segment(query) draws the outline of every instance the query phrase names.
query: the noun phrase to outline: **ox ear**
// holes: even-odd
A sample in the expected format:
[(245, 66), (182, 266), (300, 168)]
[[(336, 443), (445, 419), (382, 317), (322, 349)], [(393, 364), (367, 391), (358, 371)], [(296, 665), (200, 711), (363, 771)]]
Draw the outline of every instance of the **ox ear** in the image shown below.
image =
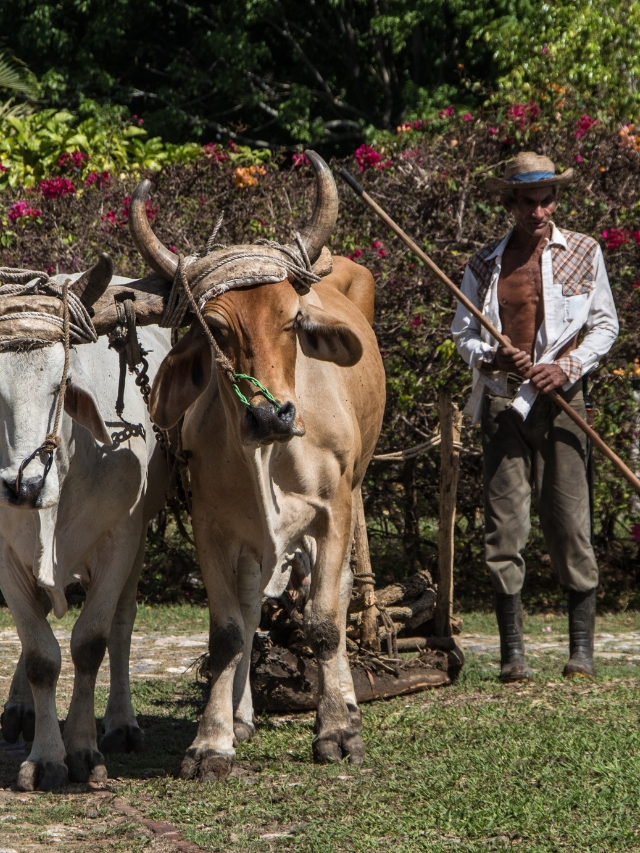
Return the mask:
[(192, 326), (167, 355), (161, 365), (153, 383), (149, 407), (150, 415), (155, 424), (162, 429), (169, 429), (175, 425), (182, 416), (204, 391), (210, 382), (212, 365), (210, 345), (199, 327)]
[(72, 369), (68, 377), (64, 401), (64, 410), (71, 418), (90, 431), (96, 440), (108, 446), (112, 446), (112, 441), (99, 409), (97, 401), (93, 393), (84, 381), (77, 369)]
[(359, 361), (363, 353), (362, 343), (356, 334), (346, 325), (341, 321), (321, 308), (305, 303), (296, 321), (296, 328), (303, 353), (308, 357), (320, 360), (333, 362), (342, 367), (351, 367)]

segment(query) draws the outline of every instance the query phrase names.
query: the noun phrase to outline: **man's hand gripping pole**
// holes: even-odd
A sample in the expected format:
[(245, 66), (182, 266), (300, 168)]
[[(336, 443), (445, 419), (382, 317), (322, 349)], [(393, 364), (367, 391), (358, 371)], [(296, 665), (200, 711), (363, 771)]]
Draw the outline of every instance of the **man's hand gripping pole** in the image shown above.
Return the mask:
[[(502, 347), (512, 346), (510, 342), (482, 313), (426, 254), (363, 189), (346, 169), (340, 167), (339, 174), (351, 188), (390, 228), (447, 288), (474, 316), (489, 332)], [(557, 391), (547, 392), (557, 406), (569, 416), (586, 434), (603, 455), (607, 457), (636, 491), (640, 493), (640, 480), (624, 462), (580, 416)]]

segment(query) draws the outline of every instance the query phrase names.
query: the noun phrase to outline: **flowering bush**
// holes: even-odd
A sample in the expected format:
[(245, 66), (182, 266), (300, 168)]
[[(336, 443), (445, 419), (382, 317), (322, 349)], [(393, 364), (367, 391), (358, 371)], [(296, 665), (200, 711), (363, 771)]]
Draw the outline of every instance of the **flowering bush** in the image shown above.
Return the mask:
[(72, 179), (61, 177), (46, 179), (40, 182), (39, 187), (45, 197), (51, 199), (57, 199), (63, 196), (75, 194), (75, 188)]
[(243, 187), (254, 186), (258, 184), (258, 175), (265, 175), (266, 171), (263, 167), (256, 165), (246, 167), (238, 167), (234, 169), (234, 185), (237, 187)]
[(20, 201), (13, 204), (8, 211), (8, 220), (14, 223), (21, 218), (39, 218), (42, 214), (42, 210), (33, 208), (25, 201)]
[(94, 184), (101, 189), (109, 185), (112, 179), (111, 175), (109, 171), (103, 171), (101, 172), (90, 172), (83, 182), (87, 186), (93, 186)]
[(222, 148), (218, 143), (209, 143), (202, 146), (202, 153), (208, 158), (215, 162), (228, 162), (230, 158), (229, 153)]

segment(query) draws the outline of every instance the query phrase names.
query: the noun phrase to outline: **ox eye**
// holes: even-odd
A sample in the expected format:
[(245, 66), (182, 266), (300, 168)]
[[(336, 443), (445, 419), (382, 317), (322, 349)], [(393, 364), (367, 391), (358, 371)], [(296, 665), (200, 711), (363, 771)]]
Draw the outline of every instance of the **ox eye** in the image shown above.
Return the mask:
[(218, 343), (222, 343), (228, 339), (228, 328), (222, 319), (211, 315), (206, 316), (207, 323), (215, 339)]

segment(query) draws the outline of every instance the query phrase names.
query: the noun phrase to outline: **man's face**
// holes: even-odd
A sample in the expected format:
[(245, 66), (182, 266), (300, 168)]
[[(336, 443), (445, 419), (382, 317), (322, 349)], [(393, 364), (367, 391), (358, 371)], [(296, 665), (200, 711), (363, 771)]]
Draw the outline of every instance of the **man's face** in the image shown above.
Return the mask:
[(533, 237), (542, 237), (545, 233), (558, 204), (557, 197), (557, 190), (552, 187), (543, 187), (541, 188), (529, 188), (515, 189), (515, 199), (505, 204), (506, 209), (513, 215), (517, 226)]

